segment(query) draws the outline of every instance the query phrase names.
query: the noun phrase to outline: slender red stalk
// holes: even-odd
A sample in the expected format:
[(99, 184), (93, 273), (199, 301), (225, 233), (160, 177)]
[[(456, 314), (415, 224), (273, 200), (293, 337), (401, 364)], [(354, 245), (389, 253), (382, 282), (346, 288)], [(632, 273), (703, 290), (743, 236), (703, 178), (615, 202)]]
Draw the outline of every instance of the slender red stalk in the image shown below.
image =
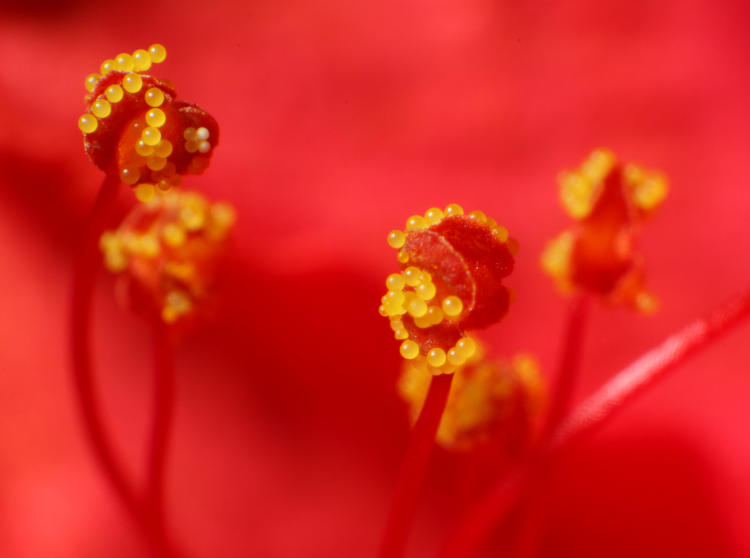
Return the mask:
[(92, 367), (90, 344), (90, 328), (92, 303), (95, 280), (98, 264), (98, 242), (105, 225), (106, 218), (115, 200), (120, 181), (118, 176), (109, 174), (105, 178), (88, 221), (86, 232), (74, 266), (72, 301), (71, 329), (72, 367), (73, 379), (84, 428), (91, 448), (105, 476), (121, 503), (132, 516), (138, 516), (138, 504), (135, 490), (121, 467), (103, 423), (100, 409), (97, 405)]
[(106, 429), (97, 400), (91, 353), (91, 317), (94, 288), (99, 259), (98, 244), (108, 216), (116, 198), (120, 181), (117, 174), (106, 174), (87, 224), (85, 235), (74, 265), (72, 295), (71, 324), (71, 341), (73, 382), (85, 432), (94, 455), (104, 475), (127, 514), (148, 541), (153, 555), (160, 558), (171, 555), (160, 532), (149, 519), (139, 498), (135, 487), (123, 468)]
[(563, 339), (562, 349), (558, 363), (558, 368), (554, 387), (540, 439), (540, 444), (545, 444), (550, 436), (554, 433), (568, 411), (573, 393), (577, 384), (579, 368), (586, 325), (590, 303), (587, 294), (577, 296), (571, 303), (568, 312)]
[(164, 506), (164, 481), (174, 405), (174, 368), (172, 354), (172, 345), (169, 328), (158, 316), (154, 318), (153, 330), (154, 334), (154, 372), (153, 387), (154, 391), (151, 430), (147, 460), (146, 502), (150, 509), (151, 518), (154, 523), (154, 528), (166, 538), (167, 527)]
[[(557, 429), (569, 410), (570, 403), (578, 381), (582, 350), (590, 305), (590, 297), (584, 293), (571, 300), (567, 315), (557, 373), (547, 413), (535, 451), (545, 447)], [(536, 553), (537, 544), (550, 512), (547, 500), (543, 497), (553, 482), (549, 475), (545, 475), (538, 478), (527, 495), (526, 504), (521, 511), (523, 519), (513, 537), (511, 556), (522, 558), (532, 556)], [(554, 474), (552, 463), (547, 463), (547, 470), (549, 474)]]
[(424, 479), (435, 437), (449, 393), (453, 374), (433, 376), (425, 402), (412, 431), (408, 447), (402, 462), (388, 519), (379, 554), (380, 558), (398, 558), (403, 555), (412, 521), (416, 510), (417, 501)]
[(712, 342), (728, 332), (744, 318), (750, 314), (750, 289), (739, 296), (722, 305), (706, 317), (697, 319), (650, 351), (620, 372), (584, 402), (563, 421), (537, 459), (522, 464), (509, 476), (498, 481), (487, 496), (467, 515), (439, 554), (440, 558), (467, 558), (473, 555), (494, 526), (503, 521), (512, 510), (515, 502), (523, 491), (524, 485), (561, 452), (606, 423), (635, 397), (695, 353), (710, 346)]

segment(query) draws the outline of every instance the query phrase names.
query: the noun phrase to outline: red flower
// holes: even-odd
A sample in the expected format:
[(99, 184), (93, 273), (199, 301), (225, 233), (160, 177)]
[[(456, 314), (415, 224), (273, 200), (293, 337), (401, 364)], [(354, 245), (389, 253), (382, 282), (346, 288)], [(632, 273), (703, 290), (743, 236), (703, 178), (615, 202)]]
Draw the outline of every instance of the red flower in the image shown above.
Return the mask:
[[(393, 256), (380, 237), (405, 207), (460, 199), (500, 216), (525, 247), (508, 282), (519, 294), (511, 316), (481, 334), (494, 355), (532, 349), (545, 372), (554, 368), (563, 304), (535, 263), (547, 240), (566, 225), (552, 191), (556, 172), (603, 141), (625, 157), (665, 170), (671, 181), (670, 201), (643, 232), (641, 247), (649, 264), (649, 285), (661, 298), (661, 312), (651, 320), (619, 311), (593, 310), (580, 391), (586, 394), (656, 341), (742, 287), (750, 273), (746, 174), (747, 7), (745, 3), (565, 3), (540, 9), (528, 3), (307, 2), (186, 3), (5, 3), (0, 25), (4, 66), (0, 134), (0, 349), (2, 385), (0, 547), (7, 558), (141, 555), (84, 445), (67, 377), (65, 344), (70, 262), (100, 174), (84, 157), (75, 120), (83, 110), (80, 80), (106, 55), (161, 40), (171, 52), (158, 74), (179, 83), (180, 95), (205, 105), (222, 125), (222, 145), (201, 185), (211, 198), (232, 200), (240, 217), (219, 297), (225, 306), (214, 323), (200, 327), (178, 350), (178, 408), (167, 490), (172, 525), (193, 556), (360, 556), (376, 548), (395, 472), (408, 432), (407, 412), (394, 389), (400, 364), (390, 333), (372, 309)], [(744, 335), (738, 333), (683, 368), (571, 457), (551, 498), (554, 518), (542, 542), (546, 556), (743, 556), (750, 551), (747, 419), (748, 378)], [(108, 276), (101, 274), (95, 325), (102, 395), (123, 456), (134, 470), (140, 463), (148, 380), (143, 370), (149, 350), (139, 323), (114, 303)], [(467, 461), (439, 452), (408, 555), (432, 556), (443, 530), (466, 499)], [(121, 201), (120, 216), (134, 204), (130, 194)]]

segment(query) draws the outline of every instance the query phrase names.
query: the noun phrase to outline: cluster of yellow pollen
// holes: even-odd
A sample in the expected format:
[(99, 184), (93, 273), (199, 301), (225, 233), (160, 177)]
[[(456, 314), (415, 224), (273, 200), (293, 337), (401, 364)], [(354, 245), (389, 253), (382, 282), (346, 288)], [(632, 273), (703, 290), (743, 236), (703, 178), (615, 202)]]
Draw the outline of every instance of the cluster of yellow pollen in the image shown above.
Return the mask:
[[(422, 360), (433, 374), (451, 373), (475, 354), (476, 344), (471, 337), (461, 336), (454, 345), (434, 346), (423, 352), (418, 341), (411, 336), (403, 320), (406, 315), (418, 329), (423, 330), (444, 324), (452, 325), (458, 330), (458, 324), (467, 314), (470, 309), (465, 301), (455, 294), (446, 291), (441, 297), (441, 289), (437, 289), (430, 272), (415, 265), (409, 265), (402, 272), (389, 275), (386, 280), (387, 293), (382, 297), (379, 312), (381, 316), (389, 318), (395, 339), (401, 340), (400, 353), (405, 360)], [(403, 266), (409, 262), (409, 256), (404, 249), (409, 232), (425, 230), (439, 224), (446, 218), (464, 216), (464, 209), (459, 204), (450, 204), (444, 210), (434, 207), (427, 210), (424, 215), (415, 215), (408, 218), (404, 230), (393, 230), (388, 234), (387, 244), (398, 251), (397, 259)], [(510, 237), (507, 229), (480, 211), (474, 211), (465, 216), (471, 220), (486, 226), (500, 243), (506, 243), (511, 254), (517, 253), (518, 245), (516, 240)]]
[(211, 262), (218, 254), (221, 245), (235, 221), (235, 214), (232, 207), (224, 203), (211, 203), (197, 193), (182, 193), (170, 192), (136, 208), (117, 230), (104, 233), (99, 241), (107, 269), (115, 273), (128, 271), (130, 278), (140, 282), (156, 299), (160, 307), (161, 317), (165, 322), (172, 323), (193, 310), (195, 302), (204, 296), (211, 280), (210, 274)]
[[(434, 207), (427, 210), (424, 215), (414, 215), (408, 218), (405, 227), (406, 232), (402, 230), (394, 230), (389, 233), (387, 239), (388, 245), (399, 251), (397, 258), (400, 263), (408, 263), (408, 254), (401, 250), (406, 242), (407, 232), (414, 230), (423, 230), (439, 223), (446, 217), (464, 215), (464, 209), (459, 204), (449, 204), (444, 210)], [(480, 210), (469, 212), (468, 218), (487, 225), (498, 240), (503, 243), (508, 242), (508, 247), (514, 255), (518, 250), (518, 242), (513, 238), (509, 238), (508, 230), (493, 219), (488, 217)]]
[[(121, 53), (113, 59), (108, 59), (102, 62), (99, 73), (91, 73), (85, 79), (85, 88), (90, 94), (94, 91), (98, 82), (111, 71), (127, 72), (120, 83), (111, 85), (106, 89), (105, 94), (96, 99), (91, 108), (91, 112), (85, 114), (80, 117), (78, 123), (80, 130), (86, 134), (93, 133), (98, 127), (100, 120), (109, 116), (112, 109), (111, 104), (120, 102), (124, 96), (124, 91), (134, 94), (139, 92), (143, 85), (139, 73), (148, 71), (153, 63), (162, 63), (166, 58), (166, 50), (161, 44), (152, 44), (148, 50), (138, 49), (131, 54)], [(158, 97), (157, 93), (152, 92), (151, 97)], [(162, 102), (150, 106), (158, 107)], [(148, 103), (149, 94), (147, 91), (146, 98)], [(163, 93), (159, 92), (163, 102)]]
[[(504, 421), (514, 422), (514, 413), (524, 413), (523, 422), (529, 428), (532, 420), (541, 410), (545, 389), (538, 364), (532, 356), (525, 354), (517, 355), (510, 363), (486, 359), (481, 345), (476, 350), (473, 356), (455, 370), (455, 374), (444, 412), (436, 436), (436, 441), (443, 447), (450, 450), (466, 450), (516, 429), (503, 428)], [(405, 361), (397, 388), (402, 398), (409, 404), (412, 420), (416, 420), (426, 397), (432, 375), (425, 361)]]
[[(597, 149), (582, 163), (577, 171), (563, 171), (558, 178), (562, 204), (571, 217), (582, 220), (591, 213), (605, 180), (617, 164), (617, 158), (611, 151), (604, 149)], [(667, 182), (663, 174), (646, 171), (637, 165), (629, 164), (622, 169), (625, 186), (628, 190), (629, 197), (637, 208), (646, 212), (653, 210), (662, 203), (668, 192)]]
[(184, 132), (183, 136), (185, 141), (185, 150), (189, 153), (195, 153), (196, 151), (202, 153), (208, 153), (211, 148), (211, 144), (208, 140), (210, 135), (208, 128), (201, 127), (197, 129), (193, 128), (187, 128)]

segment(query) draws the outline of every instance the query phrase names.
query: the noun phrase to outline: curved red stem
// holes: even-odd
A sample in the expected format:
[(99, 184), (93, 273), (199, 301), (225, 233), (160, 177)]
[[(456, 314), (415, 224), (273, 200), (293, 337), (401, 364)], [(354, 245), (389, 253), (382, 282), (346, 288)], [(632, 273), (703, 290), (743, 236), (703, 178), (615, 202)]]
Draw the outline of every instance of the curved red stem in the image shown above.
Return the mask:
[(526, 483), (548, 465), (549, 461), (581, 439), (605, 424), (638, 395), (699, 350), (709, 347), (712, 341), (729, 332), (732, 327), (750, 314), (750, 290), (721, 306), (704, 318), (697, 319), (670, 337), (620, 372), (585, 401), (562, 422), (540, 453), (538, 457), (518, 466), (512, 474), (496, 483), (486, 498), (467, 514), (457, 529), (439, 554), (439, 558), (467, 558), (474, 554), (493, 527), (505, 519), (512, 510)]
[(100, 189), (88, 221), (84, 238), (75, 260), (73, 274), (71, 320), (71, 346), (73, 383), (82, 420), (89, 444), (104, 475), (127, 514), (148, 541), (154, 556), (164, 557), (172, 555), (159, 529), (150, 520), (139, 498), (135, 487), (123, 468), (105, 427), (97, 398), (93, 370), (90, 341), (92, 304), (99, 259), (98, 246), (109, 213), (114, 204), (120, 182), (118, 174), (107, 174)]
[(154, 356), (153, 403), (151, 431), (147, 458), (146, 501), (150, 508), (151, 517), (156, 529), (165, 536), (167, 528), (164, 506), (164, 482), (169, 442), (173, 418), (174, 398), (174, 368), (172, 355), (173, 351), (169, 328), (158, 316), (154, 318), (154, 343), (153, 352)]
[(138, 512), (138, 504), (135, 490), (121, 467), (103, 423), (101, 412), (96, 401), (90, 346), (90, 333), (91, 311), (95, 280), (98, 264), (98, 243), (105, 224), (106, 217), (114, 203), (120, 181), (118, 175), (107, 175), (97, 196), (94, 207), (88, 221), (84, 239), (74, 265), (71, 324), (72, 371), (75, 390), (83, 420), (83, 424), (89, 443), (104, 474), (122, 504), (130, 514), (136, 516)]
[(403, 555), (411, 525), (416, 509), (417, 501), (424, 479), (435, 437), (449, 393), (453, 374), (433, 376), (425, 402), (411, 434), (409, 444), (402, 462), (388, 519), (379, 554), (380, 558), (398, 558)]

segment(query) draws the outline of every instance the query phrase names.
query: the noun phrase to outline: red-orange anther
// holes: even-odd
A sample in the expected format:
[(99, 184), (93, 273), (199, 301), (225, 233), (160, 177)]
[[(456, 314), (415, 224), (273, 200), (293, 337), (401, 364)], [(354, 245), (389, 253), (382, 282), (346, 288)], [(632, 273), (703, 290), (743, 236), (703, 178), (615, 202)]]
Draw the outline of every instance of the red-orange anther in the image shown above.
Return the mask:
[(506, 229), (479, 211), (465, 215), (460, 205), (452, 204), (445, 209), (431, 208), (425, 214), (409, 217), (405, 231), (395, 230), (388, 235), (388, 244), (398, 250), (398, 258), (402, 271), (389, 276), (386, 281), (388, 291), (381, 301), (380, 314), (389, 318), (396, 338), (402, 341), (400, 352), (405, 359), (424, 358), (433, 373), (448, 373), (472, 356), (475, 342), (465, 335), (465, 329), (483, 328), (500, 319), (507, 313), (511, 298), (510, 292), (502, 283), (502, 279), (511, 273), (519, 243), (509, 237)]
[(100, 69), (101, 73), (93, 73), (86, 78), (85, 85), (89, 93), (86, 97), (87, 113), (80, 117), (78, 124), (84, 135), (85, 150), (94, 164), (107, 173), (117, 173), (121, 181), (134, 187), (136, 194), (141, 201), (149, 201), (158, 190), (166, 191), (180, 184), (182, 174), (201, 174), (209, 165), (211, 155), (219, 140), (219, 128), (215, 119), (196, 105), (176, 99), (176, 91), (170, 82), (143, 73), (153, 64), (164, 60), (167, 51), (160, 45), (153, 45), (147, 50), (137, 50), (131, 55), (124, 53), (111, 60), (105, 60)]
[(224, 248), (226, 238), (234, 222), (235, 214), (231, 206), (223, 203), (210, 203), (197, 193), (176, 191), (159, 196), (151, 202), (138, 205), (115, 231), (105, 232), (100, 243), (106, 266), (112, 272), (122, 274), (130, 303), (137, 309), (150, 313), (158, 312), (165, 322), (172, 323), (192, 313), (197, 302), (206, 298), (215, 279), (215, 267)]
[(642, 257), (633, 247), (641, 224), (663, 201), (667, 193), (667, 182), (663, 175), (645, 170), (633, 164), (622, 165), (610, 151), (596, 149), (577, 171), (562, 173), (559, 178), (561, 201), (566, 210), (577, 223), (551, 241), (543, 253), (541, 263), (545, 271), (552, 276), (563, 292), (583, 290), (599, 294), (612, 303), (626, 304), (644, 312), (655, 311), (656, 299), (644, 289), (644, 269)]

